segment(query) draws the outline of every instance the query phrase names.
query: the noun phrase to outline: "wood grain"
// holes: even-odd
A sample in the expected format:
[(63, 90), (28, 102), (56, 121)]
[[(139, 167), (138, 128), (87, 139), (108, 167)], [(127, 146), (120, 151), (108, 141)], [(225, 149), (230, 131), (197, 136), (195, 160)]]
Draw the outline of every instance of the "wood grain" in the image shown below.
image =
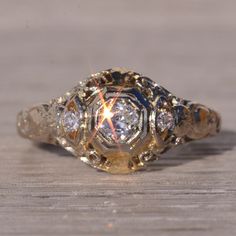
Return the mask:
[[(106, 0), (90, 1), (32, 1), (0, 0), (0, 115), (0, 236), (23, 235), (27, 236), (52, 235), (130, 235), (155, 235), (174, 236), (197, 235), (231, 236), (236, 234), (236, 127), (235, 123), (236, 59), (236, 2), (228, 0), (222, 1), (218, 0), (140, 1), (112, 1)], [(17, 136), (15, 126), (15, 117), (19, 110), (32, 104), (48, 100), (61, 94), (89, 74), (112, 66), (125, 66), (147, 75), (176, 94), (211, 106), (220, 112), (223, 118), (223, 130), (220, 135), (213, 138), (189, 144), (171, 151), (160, 160), (152, 164), (148, 170), (130, 175), (111, 175), (91, 169), (60, 148), (46, 145), (35, 145)]]

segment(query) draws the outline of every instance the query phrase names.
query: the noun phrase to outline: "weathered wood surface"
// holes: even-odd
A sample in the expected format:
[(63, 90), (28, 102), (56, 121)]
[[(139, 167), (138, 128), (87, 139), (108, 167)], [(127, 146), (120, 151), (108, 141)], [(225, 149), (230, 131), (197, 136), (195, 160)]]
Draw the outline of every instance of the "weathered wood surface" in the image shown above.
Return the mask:
[[(54, 0), (48, 1), (6, 1), (0, 0), (0, 102), (1, 106), (0, 125), (1, 140), (0, 145), (0, 236), (21, 235), (37, 236), (42, 235), (166, 235), (199, 235), (236, 235), (236, 127), (235, 123), (236, 59), (236, 2), (215, 0), (127, 1), (58, 1)], [(152, 164), (147, 172), (139, 172), (131, 175), (115, 176), (93, 170), (72, 157), (63, 150), (43, 145), (37, 146), (17, 136), (15, 128), (15, 117), (19, 109), (38, 102), (45, 101), (62, 93), (76, 84), (78, 80), (97, 70), (106, 69), (113, 66), (126, 66), (149, 76), (178, 95), (198, 101), (213, 107), (222, 113), (223, 121), (223, 132), (214, 138), (186, 145), (170, 152), (161, 160)]]

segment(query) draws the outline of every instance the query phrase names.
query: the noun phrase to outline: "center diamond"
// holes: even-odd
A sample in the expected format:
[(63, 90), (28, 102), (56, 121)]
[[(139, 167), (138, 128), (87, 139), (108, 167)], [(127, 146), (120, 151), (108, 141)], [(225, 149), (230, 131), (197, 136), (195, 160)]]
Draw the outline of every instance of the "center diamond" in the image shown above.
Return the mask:
[(138, 129), (140, 117), (140, 112), (137, 106), (128, 99), (126, 98), (109, 98), (107, 102), (100, 107), (97, 114), (97, 126), (99, 131), (104, 137), (113, 142), (118, 143), (124, 143), (128, 140), (135, 135)]

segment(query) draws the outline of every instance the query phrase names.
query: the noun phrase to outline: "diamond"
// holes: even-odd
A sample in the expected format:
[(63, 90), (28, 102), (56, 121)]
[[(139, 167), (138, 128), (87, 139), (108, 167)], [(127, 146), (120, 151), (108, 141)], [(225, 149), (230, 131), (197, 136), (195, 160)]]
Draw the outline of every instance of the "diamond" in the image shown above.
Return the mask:
[(173, 130), (175, 125), (175, 121), (173, 116), (172, 113), (165, 111), (163, 111), (159, 113), (156, 120), (157, 126), (161, 131), (163, 131), (167, 129), (169, 130)]
[(129, 99), (125, 98), (116, 98), (114, 103), (114, 98), (108, 100), (105, 105), (100, 108), (98, 112), (98, 119), (99, 131), (106, 137), (113, 142), (124, 143), (136, 133), (138, 128), (140, 118), (140, 114), (139, 110)]
[(80, 125), (81, 121), (81, 116), (79, 112), (75, 111), (69, 111), (65, 112), (62, 120), (63, 126), (66, 132), (72, 132), (77, 131)]

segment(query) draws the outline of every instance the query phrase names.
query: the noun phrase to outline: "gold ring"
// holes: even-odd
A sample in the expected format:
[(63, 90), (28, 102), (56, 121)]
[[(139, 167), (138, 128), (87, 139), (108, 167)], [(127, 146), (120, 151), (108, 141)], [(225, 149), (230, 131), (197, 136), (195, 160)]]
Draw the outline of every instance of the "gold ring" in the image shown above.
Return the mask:
[(22, 137), (41, 142), (53, 144), (61, 146), (78, 157), (84, 162), (95, 168), (112, 173), (129, 173), (138, 170), (147, 166), (147, 163), (154, 160), (167, 150), (180, 144), (193, 140), (200, 139), (217, 134), (220, 130), (221, 119), (219, 114), (203, 105), (179, 98), (175, 96), (164, 88), (158, 85), (150, 79), (138, 73), (123, 69), (117, 68), (103, 71), (92, 75), (87, 79), (76, 86), (64, 95), (47, 103), (38, 105), (20, 112), (17, 118), (17, 125), (19, 133)]

